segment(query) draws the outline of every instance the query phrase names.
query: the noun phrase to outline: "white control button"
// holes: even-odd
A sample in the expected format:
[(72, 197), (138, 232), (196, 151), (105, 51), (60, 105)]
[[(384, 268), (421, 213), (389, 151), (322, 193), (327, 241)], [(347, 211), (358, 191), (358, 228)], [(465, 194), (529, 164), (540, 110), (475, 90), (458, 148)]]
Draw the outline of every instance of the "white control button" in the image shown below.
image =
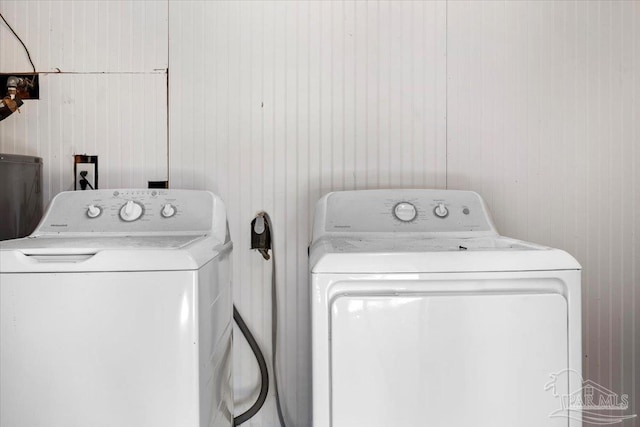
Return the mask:
[(94, 218), (98, 217), (101, 213), (102, 211), (100, 207), (93, 205), (88, 206), (87, 215), (90, 218)]
[(412, 221), (416, 218), (417, 214), (417, 210), (416, 210), (415, 206), (410, 203), (406, 202), (402, 202), (395, 205), (394, 210), (394, 216), (399, 220), (404, 222), (408, 222)]
[(120, 216), (122, 220), (129, 222), (134, 221), (138, 219), (142, 216), (143, 211), (142, 206), (138, 203), (133, 201), (129, 201), (120, 209)]
[(175, 215), (176, 211), (175, 207), (173, 205), (169, 204), (165, 204), (161, 212), (162, 217), (167, 218), (169, 218)]
[(440, 218), (444, 218), (448, 215), (449, 211), (448, 210), (442, 202), (439, 202), (435, 209), (434, 210), (434, 214)]

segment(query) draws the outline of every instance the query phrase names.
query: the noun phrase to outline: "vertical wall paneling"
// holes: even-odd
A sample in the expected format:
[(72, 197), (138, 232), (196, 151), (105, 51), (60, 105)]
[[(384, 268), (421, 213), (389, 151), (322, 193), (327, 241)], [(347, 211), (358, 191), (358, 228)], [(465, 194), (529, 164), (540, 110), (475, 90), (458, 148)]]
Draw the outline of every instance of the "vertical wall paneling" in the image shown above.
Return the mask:
[[(70, 1), (50, 0), (0, 0), (0, 10), (28, 47), (38, 71), (47, 72), (145, 72), (166, 70), (168, 61), (167, 50), (168, 27), (167, 22), (167, 1), (101, 1), (79, 0)], [(0, 72), (31, 71), (30, 65), (21, 45), (17, 41), (3, 23), (0, 27), (0, 50), (2, 57)]]
[(166, 124), (166, 90), (166, 74), (41, 74), (41, 99), (37, 101), (26, 101), (20, 113), (15, 113), (0, 124), (0, 152), (41, 156), (44, 163), (44, 197), (45, 203), (59, 192), (73, 189), (73, 154), (97, 154), (99, 158), (99, 184), (101, 188), (146, 187), (148, 180), (166, 179)]
[(575, 255), (583, 267), (583, 316), (584, 376), (620, 394), (630, 394), (630, 413), (640, 412), (639, 338), (637, 313), (640, 303), (639, 239), (640, 211), (640, 158), (638, 146), (640, 52), (639, 33), (640, 1), (547, 2), (524, 1), (520, 2), (448, 2), (448, 182), (450, 188), (477, 190), (486, 198), (501, 231), (505, 234), (562, 248)]
[[(310, 340), (307, 250), (314, 204), (326, 192), (343, 189), (394, 187), (445, 187), (445, 82), (446, 4), (434, 2), (282, 1), (248, 2), (170, 2), (170, 180), (172, 188), (204, 188), (219, 193), (227, 204), (234, 247), (234, 289), (236, 305), (254, 330), (263, 349), (270, 354), (270, 264), (249, 249), (249, 222), (258, 211), (266, 210), (273, 218), (280, 308), (279, 371), (287, 418), (296, 426), (310, 425)], [(257, 368), (245, 341), (237, 333), (234, 372), (238, 414), (252, 402), (257, 393)], [(277, 425), (272, 397), (250, 425)]]
[[(166, 2), (22, 1), (0, 0), (0, 10), (25, 43), (40, 74), (40, 100), (26, 100), (20, 111), (0, 123), (0, 152), (43, 156), (45, 205), (58, 192), (73, 188), (73, 154), (95, 154), (99, 156), (99, 184), (101, 188), (132, 187), (147, 187), (147, 180), (167, 180), (167, 72), (168, 56), (167, 47), (168, 27)], [(0, 23), (0, 72), (29, 72), (31, 68), (24, 50), (5, 25)]]
[[(26, 102), (19, 113), (0, 123), (0, 152), (43, 156), (46, 199), (72, 186), (72, 153), (99, 154), (101, 187), (144, 187), (147, 180), (171, 178), (171, 187), (209, 189), (221, 195), (227, 204), (234, 247), (234, 298), (265, 352), (270, 353), (270, 265), (249, 249), (249, 222), (260, 209), (270, 213), (274, 223), (280, 309), (279, 371), (287, 418), (296, 426), (310, 425), (310, 359), (307, 266), (306, 252), (314, 205), (319, 197), (331, 190), (400, 187), (432, 187), (476, 190), (486, 198), (502, 233), (566, 249), (583, 264), (583, 331), (585, 376), (617, 392), (631, 395), (631, 412), (640, 413), (640, 289), (640, 148), (640, 1), (507, 2), (353, 1), (32, 1), (0, 0), (0, 10), (25, 41), (41, 74), (41, 100)], [(238, 413), (257, 396), (258, 371), (246, 342), (236, 333), (234, 377)], [(0, 23), (0, 72), (25, 72), (31, 69), (21, 46)], [(277, 426), (273, 395), (250, 425)]]

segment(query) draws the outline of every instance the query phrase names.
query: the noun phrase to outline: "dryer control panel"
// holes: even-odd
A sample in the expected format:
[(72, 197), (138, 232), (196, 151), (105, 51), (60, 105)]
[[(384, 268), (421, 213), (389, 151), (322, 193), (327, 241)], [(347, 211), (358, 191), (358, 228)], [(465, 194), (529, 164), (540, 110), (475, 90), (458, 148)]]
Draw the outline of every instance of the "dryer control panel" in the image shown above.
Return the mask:
[(343, 191), (331, 193), (319, 201), (320, 207), (315, 211), (325, 213), (317, 217), (313, 236), (326, 232), (365, 232), (369, 233), (382, 232), (449, 232), (453, 233), (466, 232), (485, 232), (494, 234), (495, 230), (488, 211), (482, 199), (477, 193), (469, 191), (404, 189), (400, 190), (375, 190)]
[[(212, 228), (212, 218), (216, 218), (221, 202), (218, 197), (209, 192), (192, 190), (148, 189), (119, 189), (115, 190), (73, 191), (58, 194), (53, 200), (45, 216), (34, 234), (99, 232), (132, 234), (139, 233), (208, 233)], [(222, 213), (225, 222), (227, 217)]]

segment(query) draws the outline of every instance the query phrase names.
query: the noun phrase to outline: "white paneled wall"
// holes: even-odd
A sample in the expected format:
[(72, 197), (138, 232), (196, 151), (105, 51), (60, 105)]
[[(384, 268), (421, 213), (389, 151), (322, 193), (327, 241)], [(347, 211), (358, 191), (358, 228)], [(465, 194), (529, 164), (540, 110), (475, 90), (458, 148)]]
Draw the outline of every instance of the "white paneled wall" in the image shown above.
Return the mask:
[[(406, 187), (445, 187), (445, 99), (446, 89), (445, 32), (446, 4), (433, 2), (176, 2), (170, 2), (170, 181), (172, 187), (211, 189), (221, 195), (227, 204), (234, 247), (234, 288), (236, 304), (254, 331), (263, 349), (271, 353), (270, 322), (269, 264), (250, 248), (250, 221), (259, 210), (267, 210), (274, 221), (281, 331), (279, 366), (287, 418), (293, 426), (310, 426), (310, 338), (307, 251), (314, 204), (323, 193), (340, 189)], [(257, 394), (257, 367), (241, 335), (236, 330), (234, 368), (238, 412), (247, 407)], [(249, 425), (277, 426), (273, 398)]]
[[(47, 72), (138, 72), (165, 71), (168, 63), (167, 46), (168, 28), (167, 1), (108, 1), (78, 0), (0, 0), (0, 11), (29, 48), (38, 71)], [(22, 46), (2, 23), (0, 27), (0, 72), (30, 72), (31, 68)]]
[[(21, 110), (0, 123), (0, 153), (35, 155), (43, 158), (45, 203), (58, 192), (73, 188), (73, 154), (99, 155), (99, 184), (101, 188), (146, 187), (148, 180), (167, 180), (167, 103), (168, 23), (167, 2), (25, 1), (0, 0), (0, 11), (27, 45), (40, 76), (40, 100), (26, 100)], [(23, 48), (4, 23), (0, 23), (0, 73), (30, 72), (31, 68)]]
[(167, 175), (166, 74), (63, 74), (40, 74), (40, 101), (25, 101), (20, 113), (15, 113), (0, 124), (0, 153), (35, 155), (44, 158), (44, 204), (58, 192), (73, 189), (73, 154), (99, 155), (99, 188), (114, 188), (147, 187), (147, 180), (165, 180)]
[[(40, 101), (26, 101), (21, 112), (0, 123), (0, 152), (44, 156), (46, 199), (72, 186), (72, 153), (99, 154), (101, 187), (146, 186), (146, 181), (170, 178), (171, 187), (209, 189), (221, 195), (227, 204), (234, 247), (234, 298), (265, 351), (270, 354), (270, 264), (249, 249), (249, 222), (258, 211), (267, 210), (274, 220), (281, 324), (279, 363), (287, 418), (294, 427), (310, 427), (310, 342), (307, 249), (314, 204), (324, 192), (341, 189), (408, 187), (475, 189), (485, 197), (502, 233), (566, 249), (584, 265), (584, 339), (586, 376), (617, 392), (630, 394), (633, 412), (640, 412), (640, 151), (640, 1), (473, 2), (386, 1), (30, 1), (0, 0), (0, 10), (28, 44), (39, 71), (43, 71)], [(234, 372), (239, 413), (257, 395), (257, 368), (246, 343), (236, 331)], [(21, 46), (0, 23), (0, 72), (30, 71)], [(248, 425), (277, 426), (272, 394), (264, 409)]]
[(450, 2), (448, 6), (448, 188), (477, 190), (487, 200), (500, 230), (505, 234), (565, 249), (577, 257), (583, 268), (583, 328), (585, 376), (618, 393), (630, 395), (632, 414), (640, 412), (640, 174), (640, 2), (552, 2)]

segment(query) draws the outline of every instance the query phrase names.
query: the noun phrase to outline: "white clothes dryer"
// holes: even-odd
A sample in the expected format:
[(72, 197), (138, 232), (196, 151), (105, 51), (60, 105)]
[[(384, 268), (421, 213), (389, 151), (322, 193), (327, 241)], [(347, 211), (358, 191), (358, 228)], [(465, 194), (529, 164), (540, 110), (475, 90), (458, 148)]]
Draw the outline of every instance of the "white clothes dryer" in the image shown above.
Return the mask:
[(566, 413), (562, 399), (581, 388), (581, 313), (580, 264), (564, 251), (499, 236), (481, 197), (474, 192), (443, 190), (366, 190), (329, 193), (317, 203), (310, 256), (311, 301), (312, 309), (313, 427), (392, 426), (415, 427), (581, 427), (580, 412)]
[(220, 198), (209, 192), (184, 190), (123, 190), (70, 191), (57, 194), (35, 232), (27, 238), (0, 242), (0, 425), (4, 427), (163, 427), (231, 426), (233, 411), (231, 376), (232, 305), (230, 258), (232, 250), (224, 205)]

